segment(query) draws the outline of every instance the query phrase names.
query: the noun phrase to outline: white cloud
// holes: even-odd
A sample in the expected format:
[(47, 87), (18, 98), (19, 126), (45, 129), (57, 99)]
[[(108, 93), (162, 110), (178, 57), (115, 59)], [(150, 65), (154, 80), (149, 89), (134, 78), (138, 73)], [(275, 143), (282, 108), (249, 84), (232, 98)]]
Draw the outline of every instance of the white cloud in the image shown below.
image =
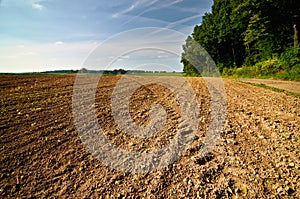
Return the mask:
[(55, 41), (55, 45), (63, 45), (65, 43), (61, 41), (57, 41), (56, 43)]
[(169, 58), (169, 56), (167, 55), (158, 55), (157, 57), (158, 59)]
[(32, 3), (32, 8), (39, 10), (43, 10), (44, 8), (44, 6), (38, 3)]

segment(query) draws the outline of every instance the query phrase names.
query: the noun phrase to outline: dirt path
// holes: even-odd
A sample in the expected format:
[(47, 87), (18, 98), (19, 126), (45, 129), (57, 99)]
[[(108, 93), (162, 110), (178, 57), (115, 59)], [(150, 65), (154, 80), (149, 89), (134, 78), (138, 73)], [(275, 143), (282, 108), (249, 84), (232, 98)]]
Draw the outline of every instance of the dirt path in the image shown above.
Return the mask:
[[(300, 99), (287, 95), (231, 80), (224, 80), (227, 97), (227, 109), (225, 125), (217, 145), (205, 159), (198, 156), (203, 146), (203, 141), (210, 119), (210, 96), (202, 78), (189, 78), (188, 80), (193, 87), (200, 103), (200, 121), (196, 136), (188, 148), (177, 161), (163, 169), (143, 174), (132, 174), (111, 169), (93, 157), (84, 146), (75, 128), (72, 112), (72, 99), (74, 76), (0, 76), (0, 99), (1, 109), (0, 132), (0, 198), (48, 198), (52, 197), (89, 198), (202, 198), (295, 198), (300, 195)], [(104, 133), (114, 144), (127, 151), (149, 152), (168, 145), (177, 133), (180, 121), (179, 104), (169, 90), (155, 84), (142, 87), (135, 91), (130, 100), (130, 113), (136, 124), (143, 125), (149, 123), (149, 108), (157, 101), (166, 108), (167, 118), (164, 128), (154, 137), (145, 139), (129, 136), (120, 130), (113, 118), (110, 100), (119, 77), (103, 77), (99, 83), (95, 101), (95, 106), (99, 124), (103, 127)]]
[(300, 82), (292, 81), (277, 80), (265, 79), (237, 79), (240, 81), (253, 83), (258, 84), (264, 84), (268, 86), (277, 88), (292, 92), (300, 94)]

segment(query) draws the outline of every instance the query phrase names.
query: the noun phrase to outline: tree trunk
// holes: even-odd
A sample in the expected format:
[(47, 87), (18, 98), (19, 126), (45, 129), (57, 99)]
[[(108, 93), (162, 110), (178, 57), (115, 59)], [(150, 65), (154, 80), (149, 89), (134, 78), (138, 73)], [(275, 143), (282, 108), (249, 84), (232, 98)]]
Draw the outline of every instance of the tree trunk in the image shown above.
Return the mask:
[(298, 46), (298, 32), (296, 24), (294, 24), (294, 47), (297, 48)]
[(234, 66), (236, 66), (236, 62), (235, 51), (232, 43), (232, 53), (234, 61)]

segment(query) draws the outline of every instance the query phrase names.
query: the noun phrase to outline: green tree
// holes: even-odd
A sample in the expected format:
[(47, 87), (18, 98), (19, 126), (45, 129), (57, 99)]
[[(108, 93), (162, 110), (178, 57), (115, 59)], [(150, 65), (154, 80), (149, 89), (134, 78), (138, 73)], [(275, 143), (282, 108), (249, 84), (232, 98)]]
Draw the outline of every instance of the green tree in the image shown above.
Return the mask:
[(274, 47), (273, 44), (274, 42), (272, 38), (272, 34), (267, 31), (267, 27), (270, 22), (266, 19), (265, 18), (261, 18), (258, 14), (254, 14), (250, 19), (246, 30), (244, 34), (244, 43), (246, 47), (247, 57), (245, 61), (246, 64), (249, 65), (253, 64), (264, 59), (264, 58), (268, 58), (272, 55)]
[[(246, 65), (253, 65), (258, 62), (270, 59), (275, 55), (281, 54), (288, 48), (294, 45), (294, 40), (298, 35), (294, 35), (294, 27), (300, 27), (299, 22), (299, 18), (300, 9), (298, 0), (214, 0), (211, 13), (206, 13), (202, 18), (202, 23), (194, 28), (192, 35), (186, 42), (185, 47), (191, 46), (188, 42), (192, 39), (198, 42), (211, 56), (218, 66), (221, 72), (224, 68), (239, 67)], [(184, 65), (184, 70), (193, 74), (192, 66), (195, 65), (183, 57), (182, 62)]]
[(186, 43), (187, 44), (183, 45), (183, 50), (184, 52), (182, 53), (181, 64), (182, 62), (184, 66), (183, 71), (184, 72), (186, 76), (199, 76), (200, 74), (194, 66), (188, 61), (187, 54), (188, 54), (190, 49), (192, 46), (192, 40), (193, 40), (191, 36), (190, 36), (186, 39)]
[(196, 41), (191, 37), (187, 37), (186, 44), (182, 46), (184, 51), (182, 54), (182, 62), (184, 65), (184, 71), (186, 75), (191, 76), (200, 76), (198, 75), (205, 76), (212, 76), (216, 74), (216, 67), (214, 62), (206, 50)]

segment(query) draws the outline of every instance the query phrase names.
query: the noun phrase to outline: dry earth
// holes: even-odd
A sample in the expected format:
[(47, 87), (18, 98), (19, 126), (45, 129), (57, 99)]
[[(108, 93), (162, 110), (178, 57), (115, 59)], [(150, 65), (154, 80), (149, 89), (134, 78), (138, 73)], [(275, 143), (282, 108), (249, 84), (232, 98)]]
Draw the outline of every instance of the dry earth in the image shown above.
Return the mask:
[[(176, 162), (161, 170), (140, 174), (132, 174), (111, 169), (93, 157), (84, 146), (76, 131), (72, 113), (72, 94), (75, 76), (2, 76), (0, 78), (1, 119), (0, 124), (0, 197), (5, 198), (56, 198), (60, 197), (83, 198), (226, 198), (296, 198), (300, 196), (299, 170), (300, 162), (300, 99), (285, 94), (264, 89), (231, 80), (224, 80), (227, 97), (227, 109), (225, 125), (216, 147), (206, 158), (199, 158), (204, 138), (210, 118), (210, 99), (208, 91), (201, 78), (187, 78), (196, 94), (201, 105), (199, 127), (194, 140), (189, 147)], [(147, 124), (149, 120), (149, 109), (154, 102), (159, 102), (166, 108), (167, 118), (165, 127), (153, 138), (144, 140), (135, 138), (127, 135), (119, 129), (112, 116), (110, 101), (114, 86), (120, 77), (102, 77), (97, 91), (95, 105), (99, 123), (103, 128), (107, 137), (115, 144), (128, 151), (149, 151), (167, 145), (177, 132), (180, 115), (179, 106), (176, 100), (169, 90), (157, 85), (142, 86), (132, 96), (130, 102), (130, 110), (133, 120), (138, 124)]]

